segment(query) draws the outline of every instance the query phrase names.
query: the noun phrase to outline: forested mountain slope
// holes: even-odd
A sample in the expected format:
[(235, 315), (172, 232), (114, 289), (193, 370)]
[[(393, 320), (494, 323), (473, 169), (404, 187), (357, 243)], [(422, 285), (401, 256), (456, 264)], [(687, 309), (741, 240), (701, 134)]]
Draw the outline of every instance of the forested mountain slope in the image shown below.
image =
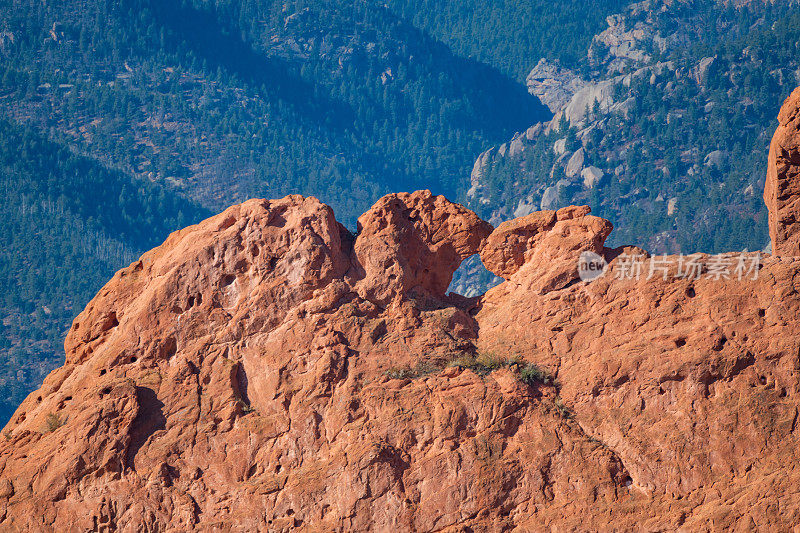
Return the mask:
[(85, 1), (81, 9), (71, 9), (67, 3), (23, 0), (6, 15), (9, 37), (6, 41), (3, 108), (11, 117), (52, 131), (81, 150), (132, 174), (174, 184), (191, 197), (216, 210), (249, 196), (279, 196), (298, 190), (330, 202), (350, 222), (379, 196), (391, 190), (426, 187), (458, 197), (467, 188), (464, 176), (475, 156), (493, 142), (550, 114), (523, 87), (488, 66), (462, 58), (381, 6), (370, 2), (158, 2), (149, 0)]
[(631, 242), (655, 252), (691, 253), (763, 248), (767, 245), (766, 212), (761, 197), (767, 148), (775, 124), (775, 112), (800, 79), (800, 8), (796, 2), (752, 2), (736, 7), (733, 3), (690, 0), (639, 2), (608, 19), (606, 28), (593, 39), (582, 60), (574, 64), (543, 62), (535, 66), (527, 80), (531, 91), (541, 97), (556, 115), (552, 122), (532, 127), (482, 155), (473, 171), (469, 205), (494, 223), (538, 209), (587, 203), (596, 213), (615, 222), (618, 242)]
[(49, 141), (31, 129), (0, 121), (0, 284), (2, 291), (0, 314), (0, 419), (6, 419), (30, 390), (55, 366), (63, 362), (63, 336), (71, 320), (105, 281), (122, 265), (132, 261), (145, 250), (162, 242), (171, 229), (194, 223), (209, 213), (161, 186), (112, 170)]
[(386, 3), (392, 10), (411, 21), (418, 27), (445, 43), (459, 55), (475, 58), (500, 70), (513, 78), (523, 81), (532, 67), (541, 58), (560, 61), (570, 65), (580, 65), (594, 36), (606, 27), (605, 18), (625, 8), (630, 2), (626, 0), (560, 0), (556, 2), (545, 0), (501, 0), (489, 3), (478, 0), (390, 0)]

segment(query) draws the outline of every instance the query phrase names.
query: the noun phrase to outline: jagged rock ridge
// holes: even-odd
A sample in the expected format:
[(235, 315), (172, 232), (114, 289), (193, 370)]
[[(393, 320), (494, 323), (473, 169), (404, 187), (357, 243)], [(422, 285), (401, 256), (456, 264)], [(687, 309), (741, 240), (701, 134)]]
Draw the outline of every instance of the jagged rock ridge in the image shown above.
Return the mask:
[[(115, 275), (76, 319), (66, 341), (67, 360), (19, 407), (0, 440), (0, 525), (10, 531), (364, 530), (481, 531), (602, 528), (659, 530), (788, 529), (800, 520), (797, 419), (800, 396), (799, 258), (790, 253), (795, 220), (776, 215), (772, 256), (742, 255), (755, 268), (745, 276), (713, 277), (721, 257), (699, 257), (703, 275), (681, 279), (673, 265), (654, 276), (627, 277), (628, 259), (644, 250), (603, 246), (612, 226), (580, 206), (532, 214), (494, 228), (466, 209), (424, 191), (389, 195), (361, 217), (355, 238), (335, 220), (332, 210), (314, 199), (291, 195), (281, 200), (251, 200), (180, 232)], [(800, 165), (786, 152), (800, 136), (797, 121), (783, 119), (766, 185), (786, 206), (797, 200), (792, 183)], [(461, 260), (476, 254), (505, 282), (475, 299), (444, 293)], [(606, 274), (588, 283), (578, 278), (578, 257), (589, 251), (609, 262)], [(780, 116), (795, 117), (799, 99), (791, 98)]]

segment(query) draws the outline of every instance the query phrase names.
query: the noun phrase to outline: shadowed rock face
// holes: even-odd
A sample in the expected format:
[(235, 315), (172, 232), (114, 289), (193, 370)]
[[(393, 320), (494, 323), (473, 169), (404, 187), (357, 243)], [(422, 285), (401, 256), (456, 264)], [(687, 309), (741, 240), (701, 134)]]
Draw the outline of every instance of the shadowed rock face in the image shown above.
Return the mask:
[[(251, 200), (177, 233), (114, 276), (74, 321), (65, 343), (66, 361), (18, 409), (0, 439), (0, 529), (40, 531), (208, 531), (369, 530), (467, 531), (620, 529), (657, 530), (788, 529), (800, 520), (797, 420), (800, 400), (800, 260), (788, 245), (796, 229), (791, 218), (770, 213), (776, 256), (732, 256), (729, 278), (713, 279), (721, 258), (701, 257), (699, 279), (678, 278), (676, 257), (666, 271), (629, 279), (627, 258), (644, 250), (604, 248), (611, 225), (582, 207), (535, 213), (493, 228), (462, 207), (424, 191), (386, 196), (359, 220), (359, 236), (350, 235), (318, 200), (293, 195), (277, 201)], [(474, 300), (444, 293), (460, 261), (476, 253), (505, 282)], [(793, 156), (771, 157), (766, 197), (771, 210), (792, 204)], [(606, 274), (588, 283), (577, 277), (578, 257), (588, 250), (608, 260)], [(785, 109), (772, 153), (787, 154), (793, 142)], [(756, 267), (740, 279), (733, 269), (741, 258)], [(782, 203), (768, 202), (777, 189)]]

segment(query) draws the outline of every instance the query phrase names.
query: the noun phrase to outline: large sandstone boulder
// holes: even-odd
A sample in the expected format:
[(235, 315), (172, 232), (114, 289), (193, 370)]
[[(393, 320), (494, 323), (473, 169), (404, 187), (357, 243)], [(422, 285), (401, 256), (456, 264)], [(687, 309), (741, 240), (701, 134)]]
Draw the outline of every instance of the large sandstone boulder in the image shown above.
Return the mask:
[[(581, 253), (587, 251), (599, 254), (603, 252), (603, 243), (611, 232), (613, 226), (606, 220), (588, 215), (590, 208), (571, 206), (555, 211), (541, 211), (503, 223), (489, 236), (481, 252), (481, 259), (487, 269), (500, 277), (517, 282), (524, 282), (525, 289), (537, 292), (546, 292), (562, 288), (578, 279), (578, 263)], [(515, 276), (522, 268), (526, 271), (523, 276)]]
[(779, 114), (779, 125), (774, 135), (770, 148), (764, 198), (769, 210), (769, 226), (773, 254), (779, 256), (800, 256), (800, 192), (800, 87), (788, 97)]
[(355, 243), (355, 259), (359, 267), (359, 277), (364, 277), (356, 286), (360, 296), (385, 307), (392, 299), (402, 298), (414, 289), (418, 288), (438, 297), (444, 296), (454, 273), (464, 259), (479, 252), (482, 244), (493, 228), (470, 211), (428, 191), (387, 195), (358, 220), (358, 238)]

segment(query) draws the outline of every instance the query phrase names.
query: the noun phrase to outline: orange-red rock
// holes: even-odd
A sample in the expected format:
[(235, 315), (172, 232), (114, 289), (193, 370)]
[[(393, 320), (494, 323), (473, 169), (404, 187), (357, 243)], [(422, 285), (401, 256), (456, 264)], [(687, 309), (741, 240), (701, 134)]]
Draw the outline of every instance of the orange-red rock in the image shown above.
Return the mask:
[(363, 278), (356, 283), (357, 291), (361, 297), (384, 306), (394, 299), (402, 299), (411, 291), (418, 289), (443, 298), (455, 271), (464, 259), (479, 252), (484, 241), (492, 231), (492, 226), (464, 207), (447, 201), (443, 196), (434, 196), (428, 191), (385, 196), (357, 221), (359, 237), (355, 243), (355, 268), (353, 275)]
[[(359, 235), (353, 236), (336, 221), (330, 209), (314, 199), (251, 200), (177, 233), (112, 278), (76, 319), (66, 339), (66, 361), (18, 409), (0, 439), (0, 528), (4, 531), (338, 531), (741, 530), (788, 531), (800, 524), (799, 413), (800, 402), (800, 259), (776, 242), (780, 255), (699, 257), (703, 271), (697, 280), (677, 277), (677, 257), (665, 271), (650, 268), (645, 252), (632, 247), (611, 250), (603, 247), (612, 225), (580, 207), (533, 214), (493, 229), (470, 211), (427, 192), (386, 196), (359, 220)], [(458, 263), (474, 253), (507, 281), (475, 299), (443, 294)], [(610, 262), (606, 274), (588, 283), (577, 278), (578, 256), (592, 250)], [(628, 276), (632, 254), (644, 261), (639, 278)], [(728, 277), (713, 275), (729, 260)], [(788, 217), (782, 235), (794, 235)], [(735, 270), (739, 262), (756, 270)]]
[(774, 255), (800, 256), (800, 88), (797, 88), (787, 99), (779, 114), (779, 125), (773, 137), (769, 152), (767, 173), (764, 196), (769, 212), (769, 227)]
[(535, 268), (547, 272), (533, 278), (525, 275), (517, 276), (517, 279), (536, 280), (534, 285), (528, 284), (524, 289), (541, 292), (564, 287), (578, 279), (577, 264), (581, 252), (588, 251), (602, 254), (604, 241), (612, 231), (611, 223), (601, 218), (590, 216), (588, 207), (569, 206), (557, 211), (541, 211), (503, 223), (491, 234), (480, 253), (483, 264), (496, 275), (509, 280), (521, 269)]

